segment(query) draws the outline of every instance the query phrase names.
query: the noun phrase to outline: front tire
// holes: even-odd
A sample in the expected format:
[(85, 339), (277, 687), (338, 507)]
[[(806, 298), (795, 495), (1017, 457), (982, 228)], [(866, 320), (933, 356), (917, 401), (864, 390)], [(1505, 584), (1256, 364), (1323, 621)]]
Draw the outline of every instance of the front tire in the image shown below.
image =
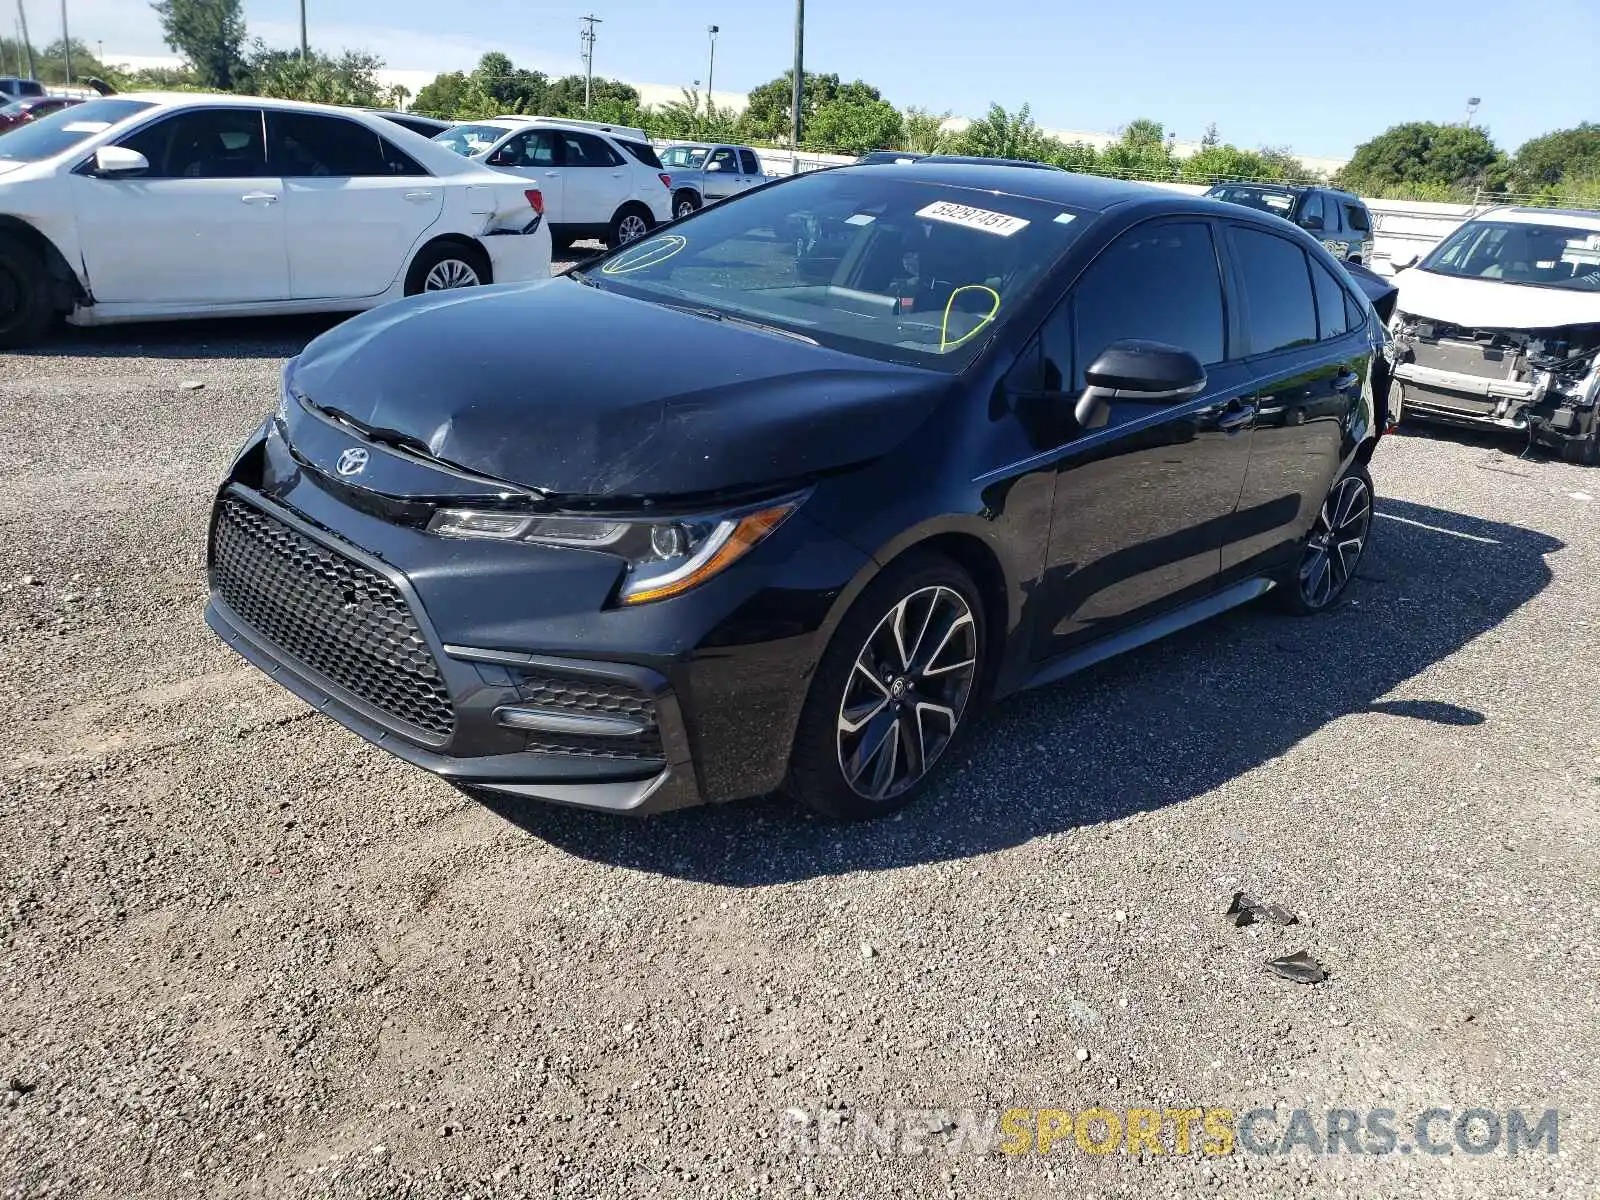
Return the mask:
[(969, 575), (952, 561), (930, 555), (911, 558), (891, 567), (865, 590), (839, 626), (813, 678), (796, 734), (786, 790), (803, 804), (831, 819), (853, 821), (881, 817), (908, 805), (924, 787), (938, 764), (963, 731), (985, 675), (985, 620), (977, 589)]
[(1587, 437), (1580, 440), (1568, 441), (1562, 445), (1561, 454), (1563, 461), (1573, 464), (1588, 467), (1600, 466), (1600, 413), (1595, 416), (1595, 423)]
[(477, 247), (451, 242), (446, 242), (427, 247), (417, 256), (407, 276), (405, 294), (409, 296), (425, 293), (486, 285), (492, 282), (491, 269), (486, 255)]
[(699, 209), (702, 205), (699, 196), (692, 192), (686, 191), (677, 195), (674, 199), (673, 216), (680, 219), (690, 215)]
[(647, 209), (637, 203), (622, 207), (615, 216), (608, 232), (607, 247), (613, 250), (647, 235), (654, 222)]
[(44, 338), (56, 313), (52, 304), (49, 275), (45, 264), (31, 247), (17, 238), (0, 235), (0, 349), (16, 349), (36, 344)]
[(1328, 610), (1340, 599), (1354, 576), (1369, 539), (1373, 509), (1373, 490), (1370, 475), (1364, 465), (1352, 465), (1333, 485), (1303, 543), (1295, 569), (1278, 590), (1284, 604), (1291, 612), (1307, 615)]

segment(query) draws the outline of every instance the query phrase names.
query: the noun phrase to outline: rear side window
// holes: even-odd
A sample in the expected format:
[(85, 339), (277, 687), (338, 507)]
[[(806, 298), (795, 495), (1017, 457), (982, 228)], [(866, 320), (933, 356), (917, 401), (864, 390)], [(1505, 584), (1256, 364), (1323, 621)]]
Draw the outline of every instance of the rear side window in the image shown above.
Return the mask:
[(740, 161), (743, 173), (754, 175), (762, 173), (757, 155), (750, 149), (740, 148), (739, 153)]
[(1222, 287), (1210, 227), (1202, 222), (1174, 222), (1140, 227), (1125, 234), (1099, 255), (1080, 279), (1073, 294), (1076, 351), (1074, 355), (1075, 386), (1082, 387), (1083, 369), (1115, 341), (1133, 338), (1154, 340), (1190, 350), (1205, 365), (1225, 360), (1225, 317)]
[(1344, 206), (1347, 227), (1352, 230), (1363, 233), (1370, 233), (1371, 227), (1369, 214), (1364, 205), (1347, 203)]
[(621, 146), (628, 154), (639, 162), (658, 171), (662, 169), (662, 164), (653, 147), (647, 144), (629, 140), (617, 139), (617, 144)]
[(285, 177), (370, 177), (394, 174), (390, 157), (385, 151), (387, 145), (375, 131), (355, 122), (317, 114), (268, 111), (269, 144), (275, 171)]
[(1347, 326), (1351, 329), (1357, 329), (1365, 325), (1365, 314), (1359, 302), (1347, 292), (1345, 296), (1345, 306)]
[(44, 85), (36, 80), (24, 80), (13, 77), (8, 79), (0, 80), (0, 91), (4, 91), (17, 98), (36, 98), (46, 96), (46, 91)]
[(1231, 234), (1243, 282), (1247, 309), (1247, 324), (1251, 354), (1261, 354), (1315, 342), (1319, 337), (1307, 257), (1301, 248), (1288, 240), (1251, 228), (1235, 226)]
[(565, 146), (564, 165), (570, 167), (611, 167), (623, 164), (624, 159), (602, 139), (589, 134), (560, 131), (560, 137)]
[(1351, 328), (1346, 312), (1348, 297), (1345, 290), (1328, 270), (1320, 262), (1310, 260), (1318, 317), (1320, 337), (1324, 340), (1341, 336)]

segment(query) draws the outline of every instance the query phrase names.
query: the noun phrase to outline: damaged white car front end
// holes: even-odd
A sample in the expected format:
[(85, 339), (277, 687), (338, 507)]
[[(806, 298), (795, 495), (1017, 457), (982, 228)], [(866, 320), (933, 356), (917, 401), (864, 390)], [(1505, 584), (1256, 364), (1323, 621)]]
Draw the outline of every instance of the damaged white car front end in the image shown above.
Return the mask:
[(1395, 350), (1396, 410), (1404, 418), (1511, 429), (1575, 462), (1600, 463), (1600, 214), (1555, 213), (1547, 209), (1498, 210), (1464, 224), (1440, 243), (1420, 265), (1395, 277), (1400, 294), (1390, 326)]

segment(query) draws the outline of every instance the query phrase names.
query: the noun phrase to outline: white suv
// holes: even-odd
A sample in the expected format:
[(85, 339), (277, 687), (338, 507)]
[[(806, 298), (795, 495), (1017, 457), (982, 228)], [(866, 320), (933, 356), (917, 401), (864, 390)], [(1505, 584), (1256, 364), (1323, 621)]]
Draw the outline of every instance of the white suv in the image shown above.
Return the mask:
[(601, 238), (612, 248), (642, 236), (672, 216), (672, 183), (642, 130), (578, 120), (509, 115), (460, 125), (437, 135), (434, 140), (464, 156), (535, 182), (541, 189), (555, 247), (560, 251), (577, 239)]
[(379, 116), (350, 109), (237, 96), (126, 94), (92, 100), (14, 129), (0, 137), (0, 348), (36, 341), (59, 313), (78, 325), (175, 317), (361, 310), (401, 295), (479, 284), (549, 278), (550, 244), (538, 188), (464, 160)]

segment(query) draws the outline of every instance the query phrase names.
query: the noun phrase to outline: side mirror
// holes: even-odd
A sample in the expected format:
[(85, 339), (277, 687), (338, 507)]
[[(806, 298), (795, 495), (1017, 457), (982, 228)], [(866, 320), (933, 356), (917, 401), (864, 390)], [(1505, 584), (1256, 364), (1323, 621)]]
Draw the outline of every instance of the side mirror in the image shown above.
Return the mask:
[(712, 161), (707, 163), (705, 170), (708, 173), (723, 171), (725, 165), (720, 161)]
[(1324, 230), (1324, 222), (1322, 217), (1313, 215), (1304, 217), (1300, 222), (1301, 227), (1309, 231), (1318, 232)]
[(1086, 386), (1075, 407), (1075, 416), (1082, 429), (1102, 428), (1108, 420), (1110, 403), (1117, 399), (1149, 404), (1176, 404), (1198, 395), (1206, 387), (1207, 375), (1195, 355), (1184, 349), (1159, 342), (1129, 339), (1113, 343), (1085, 371)]
[(105, 146), (98, 149), (95, 154), (93, 175), (103, 178), (111, 178), (137, 174), (148, 170), (150, 165), (147, 159), (142, 153), (117, 146)]
[(1419, 260), (1419, 255), (1416, 249), (1411, 246), (1394, 251), (1390, 256), (1390, 262), (1392, 269), (1396, 272), (1406, 269), (1414, 265)]

